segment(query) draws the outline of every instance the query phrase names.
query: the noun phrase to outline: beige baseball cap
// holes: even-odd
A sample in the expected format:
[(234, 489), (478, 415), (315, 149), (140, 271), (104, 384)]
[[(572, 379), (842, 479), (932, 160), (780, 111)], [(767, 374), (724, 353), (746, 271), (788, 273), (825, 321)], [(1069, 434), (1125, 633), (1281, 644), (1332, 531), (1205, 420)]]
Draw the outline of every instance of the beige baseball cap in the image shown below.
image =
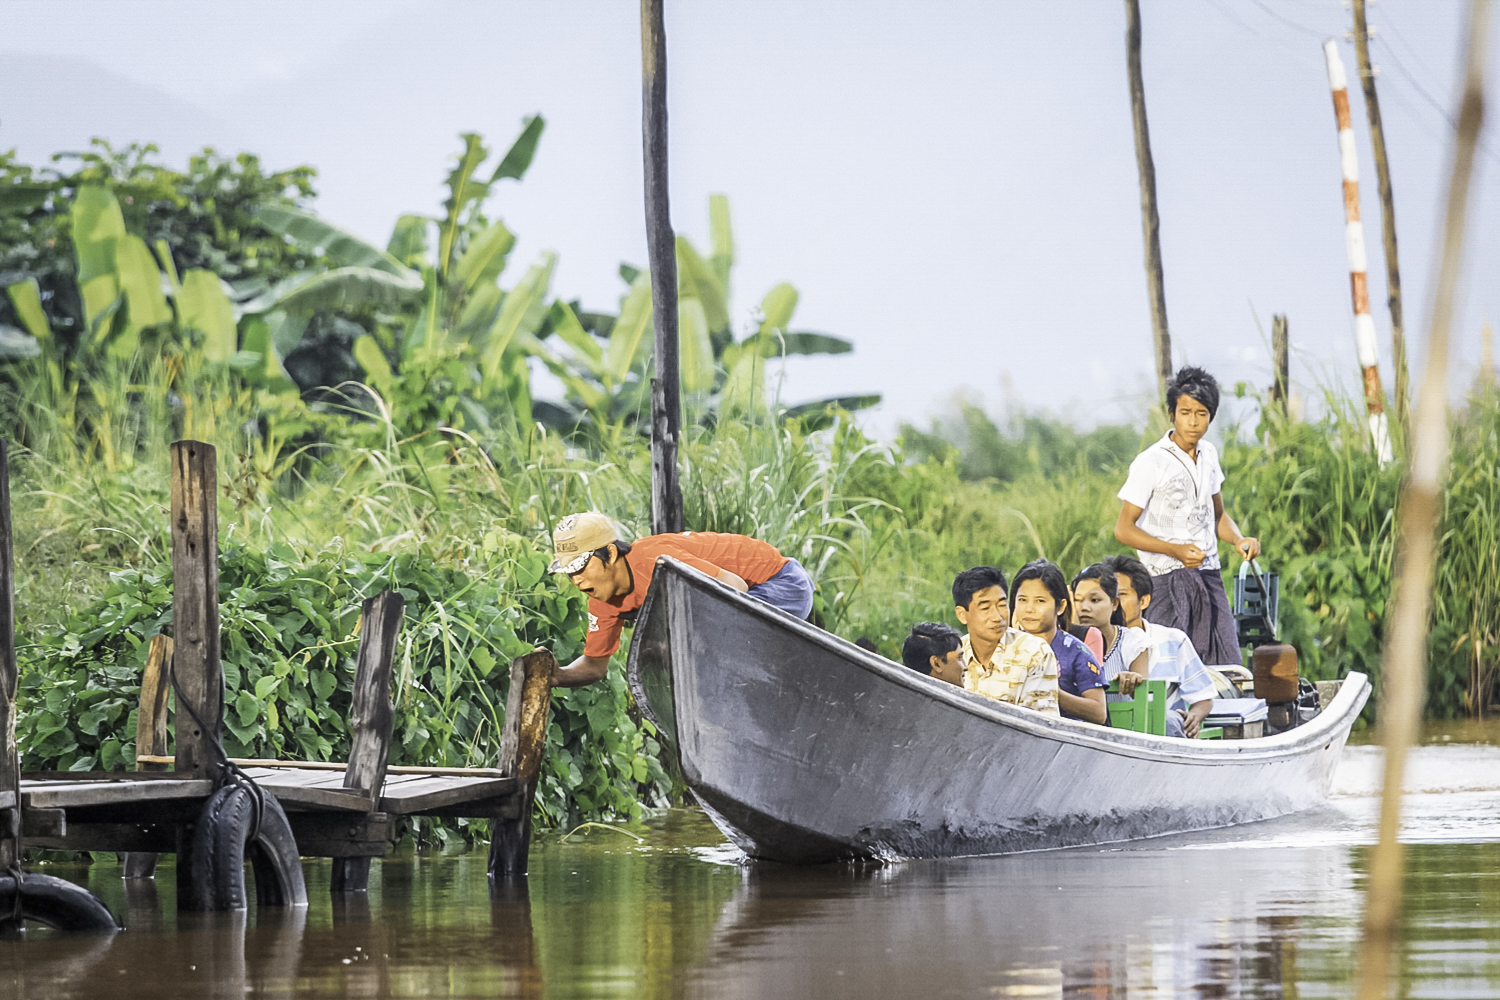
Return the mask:
[(590, 511), (566, 516), (559, 521), (553, 533), (555, 557), (549, 567), (549, 573), (576, 574), (583, 568), (594, 551), (619, 540), (619, 534), (612, 520), (600, 512)]

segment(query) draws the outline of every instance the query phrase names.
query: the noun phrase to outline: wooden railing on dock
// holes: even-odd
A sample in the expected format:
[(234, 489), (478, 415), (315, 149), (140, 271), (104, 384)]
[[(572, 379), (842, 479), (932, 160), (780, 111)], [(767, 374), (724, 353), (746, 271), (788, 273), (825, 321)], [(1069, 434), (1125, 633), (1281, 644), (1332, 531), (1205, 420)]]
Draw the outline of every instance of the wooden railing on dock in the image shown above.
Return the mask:
[[(497, 768), (392, 767), (388, 763), (393, 736), (392, 669), (405, 609), (401, 594), (389, 590), (364, 601), (350, 717), (351, 753), (347, 763), (229, 759), (222, 749), (223, 686), (219, 636), (216, 456), (213, 446), (190, 440), (172, 444), (171, 513), (174, 635), (152, 637), (143, 673), (137, 731), (137, 771), (20, 773), (15, 745), (15, 667), (12, 605), (11, 548), (5, 443), (0, 441), (0, 752), (0, 869), (15, 860), (18, 832), (28, 847), (127, 852), (126, 877), (150, 877), (159, 853), (177, 852), (179, 902), (191, 894), (189, 855), (205, 801), (236, 771), (280, 803), (301, 855), (334, 858), (333, 891), (358, 892), (367, 886), (371, 860), (392, 850), (402, 815), (483, 818), (491, 822), (490, 874), (499, 879), (525, 876), (531, 815), (550, 708), (550, 680), (556, 661), (544, 650), (514, 660)], [(176, 710), (171, 722), (175, 754), (168, 754), (168, 694), (176, 691)]]

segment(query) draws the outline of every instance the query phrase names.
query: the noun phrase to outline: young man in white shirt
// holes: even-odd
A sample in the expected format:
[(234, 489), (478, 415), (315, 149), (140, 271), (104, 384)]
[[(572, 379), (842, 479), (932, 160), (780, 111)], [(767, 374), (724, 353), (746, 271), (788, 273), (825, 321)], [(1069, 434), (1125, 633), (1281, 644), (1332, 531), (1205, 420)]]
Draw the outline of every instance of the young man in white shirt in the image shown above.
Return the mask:
[(1261, 553), (1258, 539), (1244, 536), (1224, 508), (1221, 490), (1224, 479), (1214, 444), (1203, 439), (1219, 406), (1219, 388), (1213, 377), (1199, 367), (1180, 368), (1168, 386), (1166, 400), (1174, 424), (1170, 432), (1137, 456), (1118, 495), (1123, 504), (1114, 532), (1117, 540), (1136, 549), (1155, 586), (1148, 620), (1184, 631), (1209, 666), (1242, 664), (1235, 623), (1221, 577), (1217, 545), (1219, 538), (1235, 547), (1246, 560)]
[[(1114, 572), (1117, 583), (1117, 596), (1127, 634), (1144, 630), (1148, 657), (1147, 678), (1169, 682), (1166, 736), (1195, 739), (1203, 722), (1211, 710), (1217, 692), (1212, 678), (1190, 639), (1182, 630), (1148, 621), (1141, 616), (1154, 605), (1153, 588), (1160, 578), (1153, 578), (1141, 562), (1125, 555), (1105, 559), (1102, 566)], [(1131, 690), (1145, 679), (1132, 670), (1119, 674), (1122, 690)]]

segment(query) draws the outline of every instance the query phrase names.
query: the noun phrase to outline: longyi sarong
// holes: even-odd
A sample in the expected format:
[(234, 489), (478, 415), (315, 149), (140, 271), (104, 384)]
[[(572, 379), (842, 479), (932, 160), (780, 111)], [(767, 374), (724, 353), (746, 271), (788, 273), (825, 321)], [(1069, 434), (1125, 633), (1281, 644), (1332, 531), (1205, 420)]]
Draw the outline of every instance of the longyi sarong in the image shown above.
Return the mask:
[(1238, 643), (1236, 626), (1219, 570), (1181, 568), (1152, 578), (1153, 588), (1150, 605), (1143, 614), (1148, 621), (1183, 630), (1190, 638), (1203, 663), (1209, 666), (1242, 665), (1243, 661)]

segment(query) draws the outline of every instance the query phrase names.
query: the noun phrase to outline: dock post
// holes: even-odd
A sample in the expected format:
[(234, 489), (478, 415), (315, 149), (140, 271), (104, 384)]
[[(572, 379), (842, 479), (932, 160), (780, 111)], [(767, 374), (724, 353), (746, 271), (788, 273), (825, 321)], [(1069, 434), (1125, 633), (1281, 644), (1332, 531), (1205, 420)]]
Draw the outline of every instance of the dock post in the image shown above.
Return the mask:
[[(151, 638), (142, 677), (136, 736), (136, 755), (165, 756), (168, 750), (167, 733), (167, 702), (170, 686), (168, 671), (172, 657), (173, 641), (168, 635), (158, 634)], [(154, 878), (158, 857), (155, 853), (131, 852), (124, 857), (123, 878)], [(141, 761), (137, 759), (136, 771), (160, 771), (168, 769), (166, 764)]]
[(557, 663), (549, 651), (538, 650), (513, 660), (501, 751), (501, 769), (518, 779), (519, 791), (492, 821), (491, 840), (488, 867), (490, 878), (517, 878), (526, 876), (534, 799), (550, 711), (551, 678)]
[[(223, 693), (218, 604), (217, 495), (216, 448), (202, 441), (182, 440), (171, 444), (171, 521), (174, 645), (169, 678), (177, 693), (177, 711), (174, 719), (175, 771), (186, 777), (209, 779), (217, 787), (222, 781), (223, 760), (220, 745)], [(177, 887), (179, 907), (193, 905), (194, 888), (189, 877), (194, 824), (183, 824), (178, 830)]]
[[(343, 783), (343, 788), (363, 790), (368, 796), (370, 812), (378, 811), (386, 772), (393, 727), (393, 705), (391, 699), (392, 666), (404, 612), (404, 598), (397, 592), (388, 590), (363, 602), (361, 633), (350, 715), (351, 748)], [(358, 892), (367, 890), (371, 857), (334, 857), (330, 885), (332, 892)]]
[[(15, 735), (16, 717), (15, 700), (18, 680), (14, 638), (13, 545), (8, 472), (8, 443), (0, 438), (0, 873), (20, 863), (18, 838), (21, 832), (20, 771)], [(4, 918), (0, 916), (0, 927), (5, 924)]]

